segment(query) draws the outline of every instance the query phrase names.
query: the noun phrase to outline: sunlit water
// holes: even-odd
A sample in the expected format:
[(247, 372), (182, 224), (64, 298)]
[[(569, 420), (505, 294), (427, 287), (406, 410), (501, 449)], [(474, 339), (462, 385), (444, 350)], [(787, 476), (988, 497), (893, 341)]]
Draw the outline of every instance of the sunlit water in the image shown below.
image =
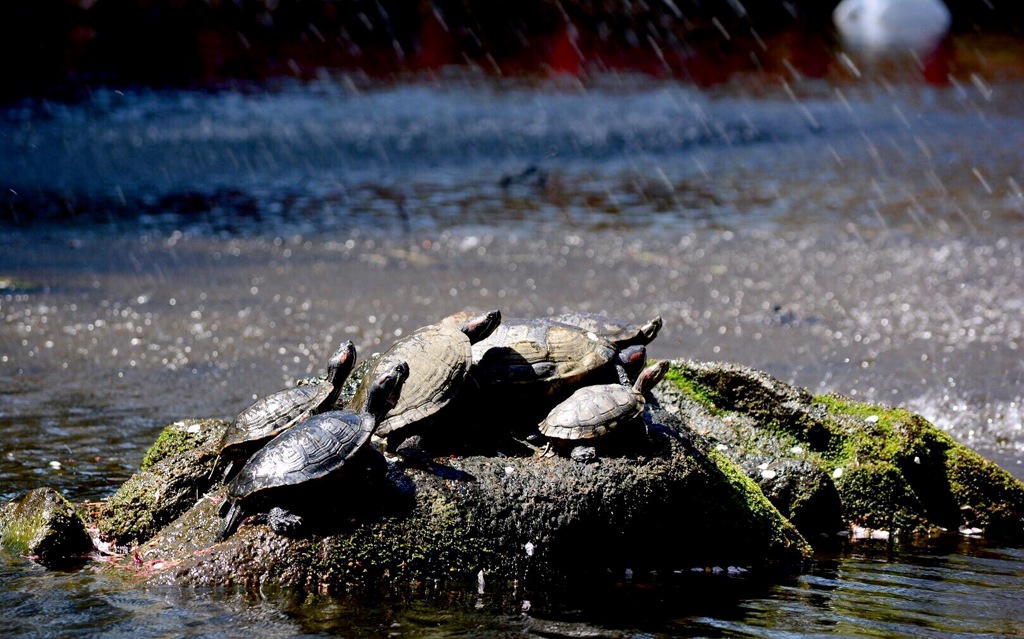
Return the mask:
[[(499, 308), (507, 315), (535, 315), (579, 308), (641, 320), (660, 314), (666, 322), (651, 355), (740, 362), (809, 388), (909, 407), (1024, 479), (1022, 324), (1024, 320), (1024, 86), (953, 70), (941, 86), (873, 79), (861, 63), (862, 78), (837, 82), (799, 78), (703, 90), (672, 82), (613, 76), (591, 83), (501, 83), (474, 78), (363, 87), (343, 81), (229, 92), (100, 91), (83, 104), (18, 103), (0, 113), (0, 431), (0, 498), (48, 484), (76, 500), (105, 498), (134, 471), (159, 429), (179, 417), (232, 416), (254, 398), (321, 370), (328, 354), (345, 338), (368, 354), (421, 325), (465, 307)], [(737, 579), (586, 594), (597, 599), (552, 597), (521, 613), (525, 596), (438, 595), (383, 605), (198, 591), (126, 591), (95, 570), (54, 574), (12, 558), (3, 559), (0, 609), (15, 635), (52, 637), (93, 634), (152, 636), (195, 634), (283, 636), (327, 634), (612, 635), (1024, 635), (1022, 551), (964, 544), (903, 554), (823, 558), (811, 573), (768, 585)]]

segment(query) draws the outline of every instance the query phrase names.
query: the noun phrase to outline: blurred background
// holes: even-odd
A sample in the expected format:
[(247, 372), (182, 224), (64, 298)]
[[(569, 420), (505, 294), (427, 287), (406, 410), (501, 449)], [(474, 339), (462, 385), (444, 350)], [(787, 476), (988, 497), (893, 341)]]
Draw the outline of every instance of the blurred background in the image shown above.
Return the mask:
[[(387, 0), (13, 0), (0, 7), (0, 98), (10, 99), (29, 94), (73, 95), (98, 84), (206, 87), (283, 77), (310, 79), (345, 70), (356, 70), (379, 78), (456, 65), (473, 66), (495, 76), (561, 71), (588, 74), (623, 68), (704, 84), (720, 82), (735, 71), (774, 69), (785, 60), (812, 77), (827, 73), (831, 62), (827, 53), (833, 33), (832, 14), (837, 2), (828, 0), (653, 0), (649, 2), (590, 2), (537, 0), (481, 2), (472, 1), (398, 2)], [(947, 0), (954, 34), (995, 33), (1019, 35), (1024, 7), (1011, 0)]]

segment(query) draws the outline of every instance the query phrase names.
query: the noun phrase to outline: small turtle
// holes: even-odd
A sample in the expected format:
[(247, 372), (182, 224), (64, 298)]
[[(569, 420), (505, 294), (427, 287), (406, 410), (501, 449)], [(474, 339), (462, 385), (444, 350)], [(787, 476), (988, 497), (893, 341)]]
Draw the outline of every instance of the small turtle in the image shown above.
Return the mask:
[(279, 391), (258, 400), (240, 413), (225, 431), (220, 444), (219, 456), (230, 461), (223, 476), (228, 477), (233, 466), (243, 461), (277, 435), (312, 415), (329, 410), (334, 406), (345, 382), (355, 365), (356, 351), (351, 341), (345, 341), (329, 360), (327, 380), (323, 383), (300, 386)]
[(410, 372), (398, 404), (381, 423), (376, 434), (389, 441), (389, 448), (411, 434), (411, 427), (427, 424), (456, 398), (464, 382), (472, 360), (472, 345), (490, 334), (501, 322), (501, 311), (493, 310), (475, 316), (461, 323), (458, 329), (444, 323), (426, 326), (398, 341), (380, 357), (360, 384), (352, 401), (357, 404), (365, 398), (371, 380), (398, 361), (409, 362)]
[(554, 407), (539, 426), (540, 432), (549, 438), (549, 442), (556, 447), (570, 443), (604, 436), (623, 425), (642, 418), (646, 404), (646, 395), (664, 376), (669, 366), (668, 361), (661, 361), (643, 370), (632, 386), (617, 384), (604, 384), (588, 386), (578, 389), (568, 399)]
[(219, 512), (226, 520), (219, 537), (223, 540), (231, 535), (246, 516), (272, 504), (277, 504), (266, 513), (267, 523), (280, 534), (301, 526), (301, 518), (280, 505), (283, 496), (290, 491), (311, 489), (306, 485), (338, 474), (359, 451), (363, 449), (384, 417), (398, 402), (402, 388), (409, 375), (409, 365), (400, 361), (372, 380), (359, 412), (349, 409), (321, 413), (282, 433), (253, 455), (229, 485), (226, 499)]
[[(597, 381), (604, 375), (610, 382), (617, 376), (624, 383), (628, 381), (621, 366), (620, 349), (608, 340), (590, 331), (556, 321), (541, 318), (529, 319), (514, 318), (505, 320), (489, 337), (473, 345), (473, 377), (483, 388), (512, 391), (534, 397), (549, 397), (564, 389), (571, 389)], [(636, 347), (630, 351), (629, 357), (638, 352)]]
[(641, 325), (634, 324), (601, 314), (580, 312), (568, 312), (549, 318), (555, 321), (574, 326), (594, 333), (609, 340), (612, 344), (621, 349), (633, 345), (646, 345), (655, 339), (663, 326), (663, 321), (660, 315)]

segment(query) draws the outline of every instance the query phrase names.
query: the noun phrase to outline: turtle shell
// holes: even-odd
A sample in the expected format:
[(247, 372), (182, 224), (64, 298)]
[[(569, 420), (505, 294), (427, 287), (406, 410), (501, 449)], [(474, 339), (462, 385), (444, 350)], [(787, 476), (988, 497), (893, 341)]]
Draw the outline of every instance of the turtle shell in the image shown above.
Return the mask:
[(581, 312), (568, 312), (550, 318), (554, 321), (574, 326), (594, 333), (607, 339), (620, 349), (633, 345), (647, 345), (655, 338), (663, 325), (663, 320), (659, 315), (645, 324), (636, 324), (602, 314)]
[(330, 409), (341, 390), (341, 386), (349, 374), (356, 361), (355, 346), (346, 340), (332, 356), (326, 380), (322, 383), (302, 385), (280, 391), (259, 399), (240, 413), (225, 431), (220, 444), (220, 455), (228, 459), (237, 460), (246, 457), (271, 439), (310, 415)]
[(258, 447), (278, 434), (318, 407), (330, 395), (332, 388), (330, 382), (321, 384), (301, 386), (276, 392), (258, 400), (239, 414), (227, 429), (221, 443), (221, 456), (228, 458), (242, 456), (245, 450)]
[(420, 329), (397, 342), (377, 360), (373, 367), (364, 377), (352, 401), (352, 405), (361, 405), (365, 398), (370, 382), (381, 372), (403, 361), (409, 364), (409, 376), (404, 385), (399, 400), (382, 421), (377, 430), (377, 435), (384, 437), (410, 424), (431, 418), (454, 399), (462, 385), (470, 365), (472, 352), (470, 341), (465, 333), (449, 326), (432, 325)]
[(607, 434), (622, 425), (642, 417), (646, 404), (646, 395), (665, 375), (669, 367), (668, 361), (660, 361), (642, 371), (632, 386), (620, 384), (604, 384), (588, 386), (578, 389), (567, 399), (554, 407), (539, 426), (540, 433), (557, 440), (574, 440), (594, 438)]
[(552, 439), (569, 440), (589, 439), (605, 435), (621, 425), (632, 421), (642, 416), (646, 402), (642, 394), (632, 388), (619, 384), (602, 384), (579, 388), (566, 400), (554, 407), (538, 428), (541, 433)]
[(551, 394), (558, 388), (579, 383), (611, 362), (619, 351), (611, 342), (589, 331), (555, 321), (543, 319), (508, 319), (498, 326), (490, 336), (473, 345), (473, 376), (482, 385), (526, 388), (538, 390), (543, 394)]
[(246, 499), (260, 492), (299, 484), (323, 478), (341, 469), (350, 458), (366, 444), (374, 430), (375, 420), (371, 414), (346, 410), (321, 413), (304, 421), (301, 427), (287, 430), (253, 455), (229, 485), (228, 499)]

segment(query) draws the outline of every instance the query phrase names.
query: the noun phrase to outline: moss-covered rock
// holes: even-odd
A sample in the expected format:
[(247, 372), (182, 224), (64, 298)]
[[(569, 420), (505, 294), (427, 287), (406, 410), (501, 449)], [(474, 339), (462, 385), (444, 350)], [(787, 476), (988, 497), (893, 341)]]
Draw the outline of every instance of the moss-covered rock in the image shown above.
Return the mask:
[[(851, 491), (846, 502), (851, 518), (863, 520), (870, 526), (880, 517), (904, 529), (934, 526), (952, 530), (986, 531), (989, 535), (1019, 540), (1024, 539), (1024, 484), (1005, 471), (934, 427), (924, 418), (903, 409), (868, 404), (829, 394), (813, 400), (827, 410), (829, 427), (841, 436), (837, 447), (826, 458), (835, 465), (839, 488), (861, 485), (866, 489)], [(859, 477), (857, 482), (845, 481), (850, 474)]]
[(428, 470), (391, 467), (376, 493), (364, 484), (315, 492), (339, 497), (323, 506), (326, 511), (343, 498), (360, 499), (367, 506), (322, 518), (312, 533), (293, 539), (274, 534), (263, 524), (246, 524), (224, 542), (218, 543), (217, 496), (203, 500), (138, 550), (146, 565), (160, 567), (151, 578), (166, 583), (197, 585), (297, 585), (322, 590), (354, 583), (404, 583), (437, 579), (471, 582), (483, 570), (490, 583), (534, 583), (566, 578), (602, 578), (625, 571), (690, 569), (695, 566), (728, 565), (759, 566), (786, 564), (797, 565), (809, 556), (810, 548), (793, 526), (767, 501), (759, 489), (716, 452), (668, 427), (652, 426), (651, 447), (641, 455), (603, 458), (594, 464), (582, 464), (563, 457), (537, 458), (460, 457)]
[(217, 460), (217, 446), (228, 424), (225, 420), (185, 420), (173, 423), (165, 428), (144, 457), (141, 468), (110, 497), (100, 515), (98, 526), (101, 539), (120, 545), (140, 543), (150, 538), (162, 527), (190, 508), (218, 479), (212, 476)]
[(163, 430), (144, 456), (139, 470), (144, 471), (150, 470), (155, 464), (169, 457), (174, 457), (218, 443), (226, 427), (225, 423), (218, 420), (201, 420), (191, 419), (172, 423)]
[(772, 504), (795, 525), (805, 537), (813, 543), (844, 529), (843, 505), (830, 472), (797, 436), (779, 429), (763, 428), (757, 416), (733, 409), (733, 405), (697, 378), (686, 376), (687, 368), (675, 362), (664, 382), (656, 388), (655, 399), (652, 403), (662, 422), (682, 431), (689, 429), (711, 441), (712, 445), (759, 487)]
[(51, 567), (58, 567), (79, 561), (94, 548), (81, 518), (72, 505), (58, 492), (50, 488), (40, 488), (31, 491), (19, 500), (9, 502), (0, 507), (0, 542), (10, 553), (36, 558), (41, 564)]
[[(659, 401), (700, 433), (713, 438), (721, 450), (755, 479), (783, 513), (799, 524), (798, 504), (812, 503), (832, 490), (838, 496), (845, 524), (908, 532), (932, 529), (986, 531), (990, 534), (1024, 540), (1024, 484), (960, 444), (919, 416), (903, 409), (857, 402), (836, 394), (813, 397), (806, 390), (792, 387), (762, 372), (735, 365), (678, 360), (672, 363), (671, 386), (658, 388)], [(784, 469), (799, 458), (808, 468), (798, 473), (803, 487), (784, 494), (773, 493), (772, 485)], [(812, 529), (800, 527), (813, 540)], [(805, 490), (819, 484), (818, 492)]]

